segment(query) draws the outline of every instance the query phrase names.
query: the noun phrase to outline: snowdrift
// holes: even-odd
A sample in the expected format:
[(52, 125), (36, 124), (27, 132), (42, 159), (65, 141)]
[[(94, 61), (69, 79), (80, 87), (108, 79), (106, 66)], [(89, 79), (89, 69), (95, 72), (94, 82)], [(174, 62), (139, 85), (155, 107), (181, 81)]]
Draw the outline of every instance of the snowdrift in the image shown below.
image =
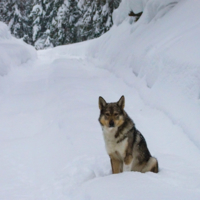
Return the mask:
[[(90, 54), (100, 61), (99, 66), (105, 68), (114, 73), (125, 81), (129, 85), (136, 88), (146, 103), (166, 113), (172, 120), (174, 124), (178, 124), (192, 141), (200, 148), (200, 136), (199, 132), (200, 128), (200, 66), (199, 53), (200, 41), (199, 37), (200, 33), (200, 11), (200, 2), (193, 0), (151, 0), (147, 1), (137, 0), (123, 0), (119, 8), (113, 13), (114, 25), (110, 31), (100, 38), (94, 41), (93, 45), (90, 46)], [(127, 16), (131, 10), (137, 13), (143, 11), (141, 18), (135, 24), (133, 17)]]
[(16, 39), (13, 37), (12, 37), (6, 24), (0, 22), (0, 76), (6, 75), (12, 67), (20, 66), (21, 65), (29, 61), (29, 60), (33, 60), (36, 59), (36, 52), (33, 47), (24, 43), (23, 41)]

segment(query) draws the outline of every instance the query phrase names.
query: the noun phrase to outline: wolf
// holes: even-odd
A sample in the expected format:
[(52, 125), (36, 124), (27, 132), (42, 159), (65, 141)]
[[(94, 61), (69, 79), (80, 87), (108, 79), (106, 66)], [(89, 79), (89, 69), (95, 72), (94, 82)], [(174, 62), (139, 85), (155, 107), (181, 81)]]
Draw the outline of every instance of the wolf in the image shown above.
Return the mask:
[(151, 172), (158, 173), (159, 169), (158, 166), (158, 162), (156, 158), (151, 156), (146, 143), (145, 139), (141, 133), (137, 130), (133, 121), (128, 115), (124, 109), (125, 105), (125, 97), (122, 95), (118, 102), (108, 103), (100, 96), (99, 99), (99, 106), (100, 112), (99, 121), (102, 128), (106, 149), (111, 161), (112, 173), (115, 174), (120, 173), (126, 171), (136, 171), (144, 173), (149, 171)]

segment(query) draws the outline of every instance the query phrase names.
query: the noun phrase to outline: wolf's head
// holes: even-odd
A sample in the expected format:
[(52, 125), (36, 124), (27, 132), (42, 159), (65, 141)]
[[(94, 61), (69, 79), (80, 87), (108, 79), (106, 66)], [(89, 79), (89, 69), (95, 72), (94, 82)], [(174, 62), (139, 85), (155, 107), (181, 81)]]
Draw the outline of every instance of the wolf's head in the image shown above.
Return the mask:
[(102, 127), (112, 128), (121, 126), (124, 122), (126, 113), (125, 113), (124, 109), (125, 103), (125, 99), (123, 95), (119, 100), (120, 101), (112, 103), (108, 103), (101, 97), (99, 97), (99, 106), (100, 112), (99, 121)]

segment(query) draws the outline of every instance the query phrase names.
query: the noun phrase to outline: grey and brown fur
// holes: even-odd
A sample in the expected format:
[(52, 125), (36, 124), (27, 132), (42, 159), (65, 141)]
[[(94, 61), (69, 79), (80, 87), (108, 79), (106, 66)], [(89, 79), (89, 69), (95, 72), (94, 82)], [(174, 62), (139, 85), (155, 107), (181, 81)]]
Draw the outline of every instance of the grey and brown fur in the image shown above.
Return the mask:
[(125, 111), (124, 109), (125, 103), (125, 99), (123, 95), (118, 102), (112, 103), (108, 103), (101, 97), (99, 97), (99, 106), (100, 112), (99, 121), (102, 128), (105, 142), (106, 149), (111, 161), (112, 173), (119, 173), (125, 171), (133, 171), (146, 172), (150, 171), (153, 172), (158, 173), (158, 162), (156, 158), (152, 157), (149, 151), (145, 140), (143, 136), (136, 128), (134, 123)]

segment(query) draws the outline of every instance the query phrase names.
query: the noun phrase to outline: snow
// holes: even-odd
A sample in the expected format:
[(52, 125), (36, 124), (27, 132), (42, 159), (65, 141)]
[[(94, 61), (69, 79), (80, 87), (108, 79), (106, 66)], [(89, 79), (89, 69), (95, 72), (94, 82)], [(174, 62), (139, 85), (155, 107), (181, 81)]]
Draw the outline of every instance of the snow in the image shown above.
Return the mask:
[[(199, 147), (200, 145), (200, 137), (199, 133), (200, 125), (199, 121), (200, 117), (200, 103), (199, 99), (200, 89), (200, 80), (199, 76), (200, 72), (198, 53), (199, 45), (199, 17), (200, 4), (196, 1), (188, 1), (184, 0), (179, 2), (170, 0), (164, 2), (157, 0), (155, 1), (148, 1), (143, 14), (138, 22), (130, 25), (128, 15), (122, 24), (119, 23), (118, 18), (114, 18), (115, 26), (106, 34), (96, 41), (90, 47), (90, 51), (92, 56), (101, 60), (101, 66), (109, 70), (125, 81), (130, 86), (137, 88), (141, 96), (147, 104), (161, 110), (172, 119), (173, 123), (178, 124), (193, 142)], [(119, 13), (122, 13), (121, 7), (119, 7)]]
[(15, 5), (14, 9), (15, 7), (15, 11), (14, 14), (19, 16), (20, 18), (21, 16), (21, 14), (19, 10), (18, 9), (17, 5)]
[(37, 56), (35, 51), (33, 47), (30, 46), (25, 44), (20, 40), (18, 40), (12, 37), (7, 26), (4, 23), (0, 22), (0, 50), (1, 54), (0, 59), (0, 76), (4, 76), (4, 75), (8, 74), (11, 69), (22, 65), (23, 64), (35, 59), (36, 59)]
[(103, 15), (106, 16), (107, 15), (109, 11), (109, 7), (108, 2), (103, 6), (102, 11)]
[[(40, 20), (40, 19), (38, 16), (34, 22), (35, 24), (33, 26), (33, 36), (32, 37), (33, 41), (35, 41), (39, 30), (41, 30), (41, 26), (39, 25), (38, 24)], [(37, 46), (37, 45), (36, 44), (36, 46)]]
[[(131, 11), (132, 11), (137, 14), (138, 13), (142, 12), (145, 8), (146, 4), (147, 4), (148, 0), (132, 0), (134, 1), (128, 0), (122, 0), (122, 1), (118, 9), (114, 10), (113, 17), (114, 18), (113, 20), (116, 26), (122, 23), (127, 17), (130, 12)], [(165, 4), (168, 1), (163, 1), (163, 2), (159, 0), (154, 0), (156, 1), (149, 0), (150, 3), (151, 1), (150, 5), (156, 3), (162, 2), (161, 5)]]
[(84, 6), (85, 2), (85, 0), (79, 0), (78, 3), (78, 8), (80, 9)]
[[(1, 123), (0, 130), (0, 199), (5, 200), (47, 200), (69, 200), (139, 199), (172, 199), (177, 200), (194, 199), (199, 200), (200, 196), (200, 137), (199, 133), (200, 107), (200, 67), (198, 58), (199, 36), (199, 30), (198, 25), (200, 17), (199, 11), (200, 3), (194, 0), (170, 1), (149, 1), (136, 2), (144, 7), (144, 13), (138, 22), (130, 24), (130, 16), (115, 18), (117, 13), (123, 15), (121, 11), (125, 8), (123, 2), (114, 15), (115, 24), (109, 32), (97, 39), (72, 45), (67, 45), (41, 51), (36, 52), (33, 48), (11, 37), (6, 26), (0, 22), (0, 58), (1, 64), (7, 73), (0, 77), (0, 119)], [(134, 121), (138, 129), (143, 133), (151, 153), (159, 160), (160, 171), (158, 174), (150, 173), (127, 172), (112, 176), (109, 158), (105, 150), (103, 136), (97, 119), (99, 114), (98, 103), (98, 97), (102, 96), (109, 102), (116, 101), (125, 94), (125, 109)], [(126, 1), (126, 5), (131, 5), (132, 0)]]
[(43, 10), (41, 5), (37, 4), (33, 7), (33, 8), (31, 12), (30, 16), (37, 15), (35, 16), (42, 15), (43, 14)]

